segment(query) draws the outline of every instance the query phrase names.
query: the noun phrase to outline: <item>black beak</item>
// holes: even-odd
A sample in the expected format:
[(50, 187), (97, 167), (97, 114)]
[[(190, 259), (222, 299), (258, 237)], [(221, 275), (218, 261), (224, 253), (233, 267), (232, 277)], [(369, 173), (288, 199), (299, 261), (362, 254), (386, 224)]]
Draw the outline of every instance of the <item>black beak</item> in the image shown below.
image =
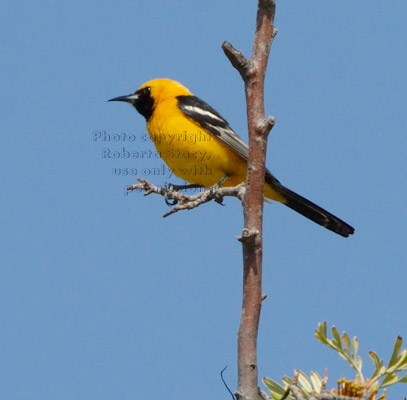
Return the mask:
[(129, 95), (121, 96), (113, 98), (107, 101), (119, 101), (131, 103), (133, 101), (138, 99), (138, 95), (136, 94), (131, 94)]

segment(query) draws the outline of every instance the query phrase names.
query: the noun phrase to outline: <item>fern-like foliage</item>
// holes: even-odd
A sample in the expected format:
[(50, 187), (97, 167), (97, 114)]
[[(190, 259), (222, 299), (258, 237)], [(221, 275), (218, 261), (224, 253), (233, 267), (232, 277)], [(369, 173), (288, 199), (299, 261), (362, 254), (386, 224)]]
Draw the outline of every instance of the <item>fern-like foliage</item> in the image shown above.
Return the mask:
[[(332, 327), (332, 337), (328, 338), (327, 323), (320, 323), (315, 333), (316, 338), (322, 343), (336, 351), (356, 372), (356, 376), (355, 380), (346, 380), (342, 377), (338, 382), (338, 390), (333, 389), (329, 393), (345, 396), (359, 398), (364, 396), (371, 400), (385, 399), (386, 393), (384, 388), (399, 383), (407, 383), (407, 361), (407, 349), (402, 350), (402, 338), (399, 336), (396, 340), (389, 363), (385, 367), (384, 363), (374, 351), (370, 351), (369, 355), (374, 364), (375, 369), (371, 377), (366, 379), (363, 374), (362, 369), (363, 364), (362, 359), (358, 353), (359, 345), (356, 337), (350, 339), (349, 335), (345, 332), (341, 335), (335, 326)], [(287, 389), (290, 385), (294, 384), (300, 388), (302, 395), (306, 398), (313, 394), (328, 393), (325, 389), (327, 378), (327, 371), (323, 380), (317, 372), (311, 372), (309, 377), (301, 371), (296, 370), (294, 378), (284, 377), (282, 385), (270, 378), (264, 378), (263, 382), (269, 390), (272, 397), (276, 400), (283, 398), (295, 399), (292, 393), (288, 393)], [(379, 394), (380, 389), (384, 389), (383, 393)]]

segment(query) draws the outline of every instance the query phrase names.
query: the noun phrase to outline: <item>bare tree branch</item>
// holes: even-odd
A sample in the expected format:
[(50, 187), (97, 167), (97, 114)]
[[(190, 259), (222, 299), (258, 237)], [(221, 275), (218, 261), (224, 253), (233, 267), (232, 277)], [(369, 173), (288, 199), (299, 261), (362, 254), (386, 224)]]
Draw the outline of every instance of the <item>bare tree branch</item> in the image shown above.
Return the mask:
[(274, 399), (265, 392), (265, 391), (260, 388), (258, 388), (258, 393), (261, 399), (264, 400), (272, 400)]
[(306, 400), (300, 388), (294, 384), (292, 384), (288, 386), (289, 389), (296, 400)]
[(145, 191), (145, 196), (149, 195), (153, 193), (158, 194), (166, 198), (166, 200), (174, 200), (174, 206), (170, 211), (163, 215), (164, 218), (182, 210), (190, 210), (210, 201), (215, 200), (221, 204), (223, 197), (236, 197), (242, 201), (244, 198), (246, 190), (246, 185), (243, 183), (235, 187), (228, 187), (215, 189), (211, 188), (195, 195), (189, 196), (174, 190), (169, 190), (168, 188), (157, 186), (142, 178), (138, 178), (139, 184), (132, 185), (127, 188), (128, 191), (138, 190)]
[(229, 42), (225, 41), (222, 46), (222, 48), (231, 63), (238, 71), (241, 75), (244, 81), (250, 78), (251, 66), (250, 61), (246, 59), (246, 57), (239, 51), (234, 48)]
[(128, 190), (144, 190), (146, 195), (153, 193), (160, 194), (168, 200), (174, 200), (176, 204), (164, 217), (171, 215), (181, 210), (189, 210), (212, 200), (220, 202), (224, 196), (236, 196), (243, 202), (244, 220), (244, 228), (241, 235), (238, 239), (242, 242), (243, 256), (243, 292), (242, 311), (238, 335), (238, 387), (235, 395), (238, 400), (257, 400), (259, 395), (258, 382), (257, 351), (257, 338), (262, 296), (261, 284), (262, 280), (262, 228), (264, 193), (265, 161), (266, 157), (267, 137), (274, 124), (274, 117), (265, 117), (264, 102), (264, 81), (271, 43), (277, 31), (274, 26), (275, 0), (258, 0), (258, 5), (255, 34), (252, 55), (249, 60), (229, 43), (224, 41), (222, 47), (227, 57), (243, 78), (245, 85), (249, 139), (249, 155), (247, 177), (247, 184), (241, 184), (234, 188), (221, 188), (216, 190), (210, 189), (192, 196), (188, 196), (176, 191), (160, 188), (143, 179), (139, 179), (139, 184), (130, 186)]
[[(355, 400), (355, 397), (346, 396), (338, 395), (331, 393), (319, 393), (317, 394), (313, 394), (313, 397), (318, 400)], [(363, 397), (362, 397), (358, 399), (363, 399)]]
[(273, 39), (277, 32), (274, 26), (275, 0), (259, 0), (258, 5), (254, 43), (251, 57), (249, 61), (227, 41), (222, 46), (227, 57), (240, 74), (245, 84), (249, 138), (249, 159), (248, 163), (247, 188), (244, 204), (244, 230), (250, 234), (242, 240), (244, 266), (243, 281), (243, 298), (242, 311), (238, 336), (238, 388), (235, 394), (239, 400), (257, 400), (258, 394), (257, 338), (262, 296), (261, 286), (262, 278), (262, 229), (264, 186), (265, 166), (267, 137), (274, 124), (274, 117), (265, 118), (264, 101), (264, 82), (270, 47)]
[[(341, 395), (326, 391), (321, 392), (323, 393), (311, 393), (308, 398), (308, 400), (354, 400), (357, 398), (361, 400), (368, 400), (368, 393), (363, 393), (361, 397), (353, 397)], [(298, 387), (296, 383), (293, 383), (288, 386), (287, 396), (290, 392), (296, 400), (306, 400), (302, 390)], [(281, 400), (285, 397), (287, 397), (285, 394)]]

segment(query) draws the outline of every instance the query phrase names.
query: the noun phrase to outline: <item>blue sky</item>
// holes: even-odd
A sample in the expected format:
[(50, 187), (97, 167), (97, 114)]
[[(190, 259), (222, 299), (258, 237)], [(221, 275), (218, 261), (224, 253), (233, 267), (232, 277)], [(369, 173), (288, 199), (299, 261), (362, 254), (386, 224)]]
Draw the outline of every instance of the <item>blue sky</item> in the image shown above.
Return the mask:
[[(0, 16), (2, 132), (0, 234), (0, 300), (1, 398), (16, 400), (41, 399), (92, 399), (223, 398), (227, 395), (218, 373), (227, 364), (226, 378), (231, 389), (236, 388), (236, 342), (242, 291), (241, 247), (235, 238), (242, 230), (242, 211), (236, 199), (227, 199), (225, 208), (215, 204), (162, 219), (168, 208), (160, 197), (144, 198), (139, 194), (124, 195), (124, 187), (135, 182), (135, 177), (112, 174), (119, 169), (135, 167), (142, 178), (162, 163), (156, 159), (102, 159), (102, 149), (144, 151), (155, 150), (151, 143), (142, 141), (146, 122), (129, 105), (105, 102), (110, 98), (132, 92), (148, 79), (166, 77), (178, 80), (217, 109), (246, 141), (247, 137), (243, 84), (220, 48), (225, 39), (249, 56), (252, 47), (255, 13), (255, 1), (166, 1), (4, 2)], [(406, 125), (407, 2), (403, 1), (278, 1), (276, 22), (279, 32), (272, 47), (266, 84), (267, 113), (274, 115), (277, 123), (270, 136), (267, 165), (281, 182), (355, 226), (356, 234), (346, 240), (312, 223), (280, 204), (265, 205), (264, 291), (269, 295), (263, 305), (259, 342), (259, 375), (278, 379), (298, 368), (305, 372), (329, 370), (329, 387), (343, 374), (350, 378), (354, 376), (343, 360), (313, 338), (319, 320), (358, 336), (367, 376), (372, 370), (367, 352), (374, 349), (387, 360), (397, 334), (407, 339), (406, 300)], [(93, 141), (95, 131), (136, 136), (135, 142)], [(405, 396), (406, 386), (390, 388), (389, 399)], [(151, 180), (160, 185), (166, 177), (156, 176)]]

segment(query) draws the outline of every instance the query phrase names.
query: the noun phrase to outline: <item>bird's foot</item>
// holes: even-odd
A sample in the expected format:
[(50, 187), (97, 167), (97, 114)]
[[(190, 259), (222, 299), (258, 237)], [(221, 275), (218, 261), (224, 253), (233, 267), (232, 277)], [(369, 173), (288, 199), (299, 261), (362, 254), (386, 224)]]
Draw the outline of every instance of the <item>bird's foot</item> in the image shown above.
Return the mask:
[(167, 184), (169, 185), (161, 186), (161, 192), (164, 198), (167, 205), (169, 206), (173, 206), (177, 204), (178, 200), (170, 198), (170, 194), (174, 191), (178, 191), (196, 188), (202, 188), (203, 186), (196, 184), (187, 184), (183, 185)]
[(211, 196), (213, 196), (215, 202), (216, 202), (221, 205), (225, 205), (223, 203), (223, 196), (220, 195), (218, 191), (222, 184), (227, 180), (229, 176), (227, 175), (226, 175), (223, 177), (215, 184), (208, 189), (211, 193)]

